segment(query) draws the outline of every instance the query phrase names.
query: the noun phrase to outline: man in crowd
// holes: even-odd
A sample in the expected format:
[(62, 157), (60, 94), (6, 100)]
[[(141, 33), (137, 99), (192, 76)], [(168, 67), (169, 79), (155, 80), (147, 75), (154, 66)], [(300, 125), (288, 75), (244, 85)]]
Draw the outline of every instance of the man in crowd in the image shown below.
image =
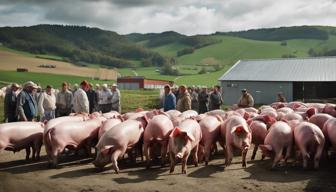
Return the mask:
[(198, 98), (198, 92), (197, 88), (193, 86), (190, 90), (191, 92), (190, 91), (191, 99), (191, 106), (192, 110), (198, 111), (199, 104), (198, 101), (199, 103)]
[(111, 98), (112, 106), (112, 110), (121, 113), (121, 107), (120, 103), (121, 101), (121, 97), (119, 89), (117, 89), (117, 84), (113, 84), (112, 87), (112, 100)]
[(15, 83), (13, 83), (10, 88), (11, 89), (7, 90), (4, 101), (4, 111), (5, 119), (7, 119), (7, 122), (16, 122), (17, 120), (16, 110), (17, 100), (17, 96), (16, 92), (19, 88), (19, 85)]
[(281, 93), (279, 93), (278, 92), (276, 101), (279, 102), (287, 102), (285, 96)]
[(89, 113), (89, 101), (87, 95), (85, 91), (88, 91), (89, 89), (89, 83), (85, 80), (81, 82), (80, 86), (74, 94), (73, 103), (73, 111), (76, 113)]
[(208, 105), (209, 95), (207, 91), (207, 87), (203, 86), (201, 91), (198, 96), (199, 106), (199, 112), (200, 114), (208, 112), (209, 108), (208, 110)]
[(17, 101), (17, 114), (19, 118), (20, 121), (31, 121), (35, 120), (37, 113), (37, 103), (33, 94), (34, 90), (35, 92), (37, 88), (37, 86), (34, 82), (30, 81), (29, 81), (25, 83), (23, 89), (18, 96)]
[(42, 116), (42, 121), (47, 120), (49, 120), (55, 118), (56, 101), (56, 97), (52, 91), (52, 86), (47, 84), (45, 92), (41, 93), (40, 99), (38, 103), (40, 104), (42, 108), (41, 112)]
[(181, 112), (188, 111), (186, 110), (191, 110), (191, 97), (187, 90), (186, 86), (185, 85), (181, 85), (179, 88), (179, 100), (178, 98), (176, 109)]
[(71, 113), (73, 96), (72, 92), (68, 90), (68, 83), (63, 81), (61, 91), (57, 94), (56, 101), (57, 113), (57, 117), (63, 116), (67, 116)]
[(254, 105), (254, 100), (251, 94), (247, 92), (247, 89), (243, 89), (241, 90), (242, 94), (238, 102), (238, 107), (241, 108), (253, 107)]
[(220, 107), (223, 103), (222, 96), (220, 92), (220, 87), (219, 85), (215, 85), (211, 94), (210, 93), (209, 102), (209, 108), (210, 112), (212, 110), (220, 109)]
[(89, 102), (89, 111), (90, 113), (94, 112), (96, 103), (97, 102), (96, 99), (96, 94), (94, 90), (93, 91), (93, 86), (90, 82), (89, 86), (89, 90), (87, 91), (86, 92)]
[(171, 87), (169, 85), (165, 85), (164, 88), (164, 98), (163, 105), (164, 111), (168, 111), (174, 109), (176, 109), (176, 99), (175, 95), (171, 92)]
[(112, 100), (112, 93), (108, 88), (107, 84), (103, 84), (102, 86), (102, 90), (99, 93), (99, 100), (98, 102), (99, 106), (99, 110), (103, 113), (110, 112), (112, 109), (111, 98)]

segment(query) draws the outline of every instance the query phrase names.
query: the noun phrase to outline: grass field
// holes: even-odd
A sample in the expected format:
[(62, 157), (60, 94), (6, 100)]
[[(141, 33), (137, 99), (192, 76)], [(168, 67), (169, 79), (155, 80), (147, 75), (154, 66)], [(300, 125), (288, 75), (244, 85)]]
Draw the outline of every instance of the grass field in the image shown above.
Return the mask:
[(42, 73), (28, 72), (24, 72), (4, 71), (0, 71), (0, 81), (7, 82), (12, 83), (10, 82), (15, 82), (21, 84), (25, 82), (30, 80), (44, 87), (47, 85), (52, 85), (56, 88), (60, 87), (62, 83), (62, 82), (66, 81), (72, 84), (79, 83), (84, 80), (87, 80), (92, 83), (104, 83), (111, 84), (115, 81), (108, 80), (108, 81), (97, 80), (93, 80), (88, 78), (82, 77), (73, 76), (65, 75), (59, 75)]

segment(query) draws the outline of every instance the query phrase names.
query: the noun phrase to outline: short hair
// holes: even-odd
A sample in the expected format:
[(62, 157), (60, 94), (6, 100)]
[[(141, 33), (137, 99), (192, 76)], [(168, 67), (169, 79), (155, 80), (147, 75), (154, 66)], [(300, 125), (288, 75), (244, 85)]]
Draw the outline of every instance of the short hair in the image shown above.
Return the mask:
[(68, 83), (67, 82), (63, 82), (62, 85), (63, 86), (68, 86)]
[(89, 86), (89, 85), (88, 81), (84, 80), (85, 81), (82, 81), (80, 85), (87, 87)]
[(172, 88), (168, 85), (165, 85), (164, 88), (166, 88), (170, 89)]
[(213, 86), (219, 89), (222, 88), (218, 85)]

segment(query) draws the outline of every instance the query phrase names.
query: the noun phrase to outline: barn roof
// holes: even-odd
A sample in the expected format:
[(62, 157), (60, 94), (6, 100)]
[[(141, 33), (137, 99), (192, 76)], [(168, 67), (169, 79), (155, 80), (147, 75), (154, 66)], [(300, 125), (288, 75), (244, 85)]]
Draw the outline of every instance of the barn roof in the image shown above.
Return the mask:
[(255, 60), (240, 60), (227, 71), (224, 75), (219, 78), (220, 81), (278, 81), (301, 82), (315, 82), (336, 81), (336, 57), (316, 57), (312, 58), (301, 58), (279, 59)]

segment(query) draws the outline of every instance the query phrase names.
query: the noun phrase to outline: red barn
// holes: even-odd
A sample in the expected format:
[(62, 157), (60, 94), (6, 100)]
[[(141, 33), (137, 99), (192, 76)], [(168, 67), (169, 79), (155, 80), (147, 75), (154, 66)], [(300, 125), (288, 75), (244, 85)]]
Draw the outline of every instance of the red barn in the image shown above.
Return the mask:
[(172, 81), (158, 80), (150, 79), (146, 79), (142, 76), (128, 76), (126, 77), (121, 77), (117, 78), (117, 84), (119, 89), (161, 89), (166, 85), (168, 84), (172, 86), (175, 83)]

